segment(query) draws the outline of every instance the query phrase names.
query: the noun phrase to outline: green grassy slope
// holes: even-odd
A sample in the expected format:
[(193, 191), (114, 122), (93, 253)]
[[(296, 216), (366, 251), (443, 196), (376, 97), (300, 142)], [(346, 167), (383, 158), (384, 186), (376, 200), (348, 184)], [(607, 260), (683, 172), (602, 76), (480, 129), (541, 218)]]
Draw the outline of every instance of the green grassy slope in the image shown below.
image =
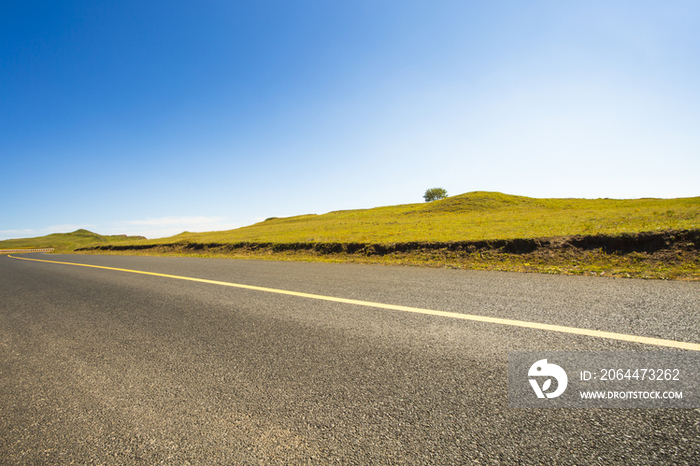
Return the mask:
[(538, 199), (492, 192), (472, 192), (433, 202), (382, 207), (370, 209), (338, 211), (320, 215), (306, 215), (284, 218), (275, 218), (235, 230), (201, 233), (184, 233), (168, 238), (137, 242), (149, 244), (180, 242), (216, 243), (249, 242), (359, 242), (388, 243), (418, 241), (459, 241), (546, 237), (557, 236), (631, 233), (675, 229), (700, 229), (700, 198), (615, 200), (611, 199)]
[(127, 241), (134, 241), (140, 237), (129, 237), (121, 235), (109, 236), (101, 235), (82, 229), (69, 233), (58, 233), (40, 237), (19, 239), (13, 239), (0, 241), (0, 249), (25, 248), (53, 248), (58, 252), (69, 252), (81, 247), (109, 244)]
[(603, 234), (612, 235), (650, 231), (693, 229), (700, 229), (700, 198), (618, 200), (614, 199), (541, 199), (510, 195), (494, 192), (470, 192), (433, 202), (331, 212), (321, 215), (314, 214), (283, 218), (274, 218), (249, 226), (233, 230), (201, 233), (183, 233), (172, 237), (150, 240), (121, 236), (104, 236), (84, 230), (35, 238), (0, 241), (0, 248), (29, 247), (55, 247), (57, 252), (114, 243), (141, 245), (183, 242), (204, 243), (268, 242), (272, 243), (325, 242), (391, 243), (421, 241), (465, 241)]
[[(55, 247), (57, 252), (69, 252), (80, 248), (87, 253), (161, 254), (218, 256), (240, 258), (397, 264), (491, 270), (578, 274), (597, 274), (609, 276), (700, 280), (700, 198), (615, 200), (611, 199), (540, 199), (489, 192), (472, 192), (433, 202), (331, 212), (321, 215), (306, 215), (284, 218), (274, 218), (235, 230), (200, 233), (183, 233), (172, 237), (150, 240), (119, 236), (103, 236), (85, 230), (30, 239), (0, 241), (0, 248), (35, 247)], [(567, 240), (537, 240), (535, 249), (511, 250), (497, 245), (498, 241), (534, 238), (570, 237), (599, 238), (588, 246), (561, 247)], [(627, 244), (633, 239), (641, 241), (637, 247), (616, 249), (614, 243)], [(483, 242), (486, 246), (459, 246), (465, 242)], [(339, 251), (336, 243), (347, 243)], [(394, 247), (402, 243), (413, 247)]]

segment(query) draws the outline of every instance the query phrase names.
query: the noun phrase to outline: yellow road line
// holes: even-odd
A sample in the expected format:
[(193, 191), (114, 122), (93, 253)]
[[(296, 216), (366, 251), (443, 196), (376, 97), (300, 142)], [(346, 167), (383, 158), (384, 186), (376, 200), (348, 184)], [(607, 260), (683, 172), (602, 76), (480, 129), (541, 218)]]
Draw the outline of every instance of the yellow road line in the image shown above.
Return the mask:
[(638, 336), (626, 334), (524, 321), (427, 309), (342, 298), (278, 289), (227, 282), (167, 274), (86, 264), (7, 256), (15, 259), (94, 268), (162, 277), (218, 285), (313, 299), (348, 304), (391, 310), (480, 322), (557, 332), (643, 344), (696, 351), (700, 351), (700, 344), (663, 339)]

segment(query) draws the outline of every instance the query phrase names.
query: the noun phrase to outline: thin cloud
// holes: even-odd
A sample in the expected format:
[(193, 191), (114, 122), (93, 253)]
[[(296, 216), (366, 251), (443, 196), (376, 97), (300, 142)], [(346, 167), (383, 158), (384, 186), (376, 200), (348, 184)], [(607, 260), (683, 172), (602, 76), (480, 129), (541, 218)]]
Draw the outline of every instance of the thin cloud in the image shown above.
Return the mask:
[(15, 229), (13, 230), (0, 230), (0, 235), (25, 234), (30, 234), (35, 233), (35, 230), (29, 229)]
[(47, 234), (56, 233), (66, 233), (75, 231), (81, 229), (85, 229), (90, 230), (98, 226), (94, 224), (63, 224), (61, 225), (55, 225), (47, 227), (41, 230)]
[(241, 227), (242, 225), (238, 223), (232, 223), (227, 217), (210, 216), (193, 216), (191, 217), (168, 217), (152, 218), (119, 222), (112, 224), (109, 229), (117, 234), (126, 234), (132, 236), (144, 236), (148, 238), (160, 238), (172, 236), (186, 231), (193, 232), (218, 231), (229, 230)]
[(35, 230), (29, 229), (13, 229), (9, 230), (0, 230), (0, 241), (4, 240), (13, 239), (18, 239), (27, 237), (36, 236)]
[(135, 220), (124, 222), (125, 224), (132, 225), (155, 226), (166, 226), (187, 224), (190, 225), (205, 225), (222, 223), (227, 219), (223, 217), (214, 217), (198, 216), (196, 217), (171, 217), (151, 218), (144, 220)]

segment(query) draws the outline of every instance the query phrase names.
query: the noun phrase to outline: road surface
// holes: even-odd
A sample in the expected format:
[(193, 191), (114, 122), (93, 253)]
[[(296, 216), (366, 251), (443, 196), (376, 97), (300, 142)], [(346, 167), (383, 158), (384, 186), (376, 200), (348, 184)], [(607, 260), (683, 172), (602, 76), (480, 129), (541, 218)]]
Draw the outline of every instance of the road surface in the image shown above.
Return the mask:
[[(373, 464), (697, 464), (700, 457), (700, 409), (513, 409), (508, 404), (507, 365), (509, 351), (571, 351), (670, 350), (659, 346), (544, 329), (549, 325), (574, 329), (586, 329), (679, 342), (700, 343), (700, 283), (649, 281), (359, 265), (152, 257), (26, 254), (15, 257), (54, 261), (40, 262), (0, 256), (0, 464)], [(537, 323), (532, 329), (507, 324), (513, 320)], [(457, 314), (487, 317), (486, 322), (457, 318)], [(74, 266), (55, 262), (70, 262), (110, 268)]]

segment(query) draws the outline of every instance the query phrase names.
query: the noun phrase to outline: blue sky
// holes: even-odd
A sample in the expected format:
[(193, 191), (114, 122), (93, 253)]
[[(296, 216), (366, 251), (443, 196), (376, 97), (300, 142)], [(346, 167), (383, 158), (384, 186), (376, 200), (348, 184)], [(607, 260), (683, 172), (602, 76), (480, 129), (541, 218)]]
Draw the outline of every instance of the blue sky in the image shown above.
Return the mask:
[(138, 234), (156, 238), (187, 231), (223, 230), (247, 225), (271, 217), (420, 202), (425, 189), (442, 186), (452, 195), (481, 189), (535, 197), (700, 197), (700, 3), (694, 1), (498, 1), (204, 1), (34, 2), (3, 1), (0, 25), (0, 192), (3, 202), (0, 239), (26, 237), (85, 228), (104, 234)]

